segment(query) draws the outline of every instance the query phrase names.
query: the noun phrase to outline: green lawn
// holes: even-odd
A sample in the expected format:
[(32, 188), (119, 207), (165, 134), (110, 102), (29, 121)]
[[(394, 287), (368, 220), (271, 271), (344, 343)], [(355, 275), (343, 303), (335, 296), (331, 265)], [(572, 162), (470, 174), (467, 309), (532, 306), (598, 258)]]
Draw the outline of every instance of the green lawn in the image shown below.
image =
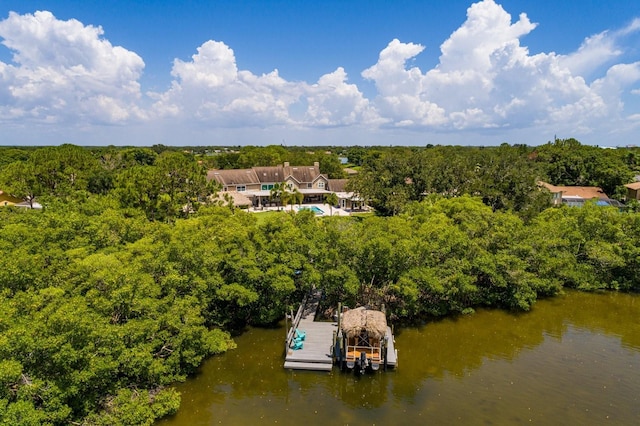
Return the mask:
[(258, 224), (262, 224), (263, 223), (269, 218), (274, 216), (283, 214), (285, 212), (283, 211), (267, 211), (263, 212), (251, 213), (252, 214), (256, 217)]

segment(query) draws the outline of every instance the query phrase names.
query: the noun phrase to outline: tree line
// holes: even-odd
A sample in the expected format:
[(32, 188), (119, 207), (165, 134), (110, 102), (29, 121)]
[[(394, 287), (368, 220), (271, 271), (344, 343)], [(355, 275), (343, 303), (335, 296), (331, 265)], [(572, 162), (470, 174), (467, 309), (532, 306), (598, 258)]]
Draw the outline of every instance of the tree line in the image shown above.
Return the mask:
[(554, 185), (573, 186), (599, 186), (612, 199), (625, 200), (626, 192), (624, 185), (633, 181), (635, 175), (640, 174), (640, 152), (637, 148), (605, 149), (581, 144), (575, 139), (557, 140), (537, 147), (504, 144), (497, 147), (470, 147), (430, 146), (426, 148), (399, 147), (382, 149), (373, 148), (357, 154), (362, 168), (350, 183), (351, 189), (363, 195), (380, 214), (387, 215), (399, 214), (409, 202), (421, 200), (430, 195), (456, 197), (465, 194), (479, 197), (494, 210), (514, 211), (524, 218), (532, 218), (550, 205), (549, 197), (539, 190), (538, 181), (545, 181)]

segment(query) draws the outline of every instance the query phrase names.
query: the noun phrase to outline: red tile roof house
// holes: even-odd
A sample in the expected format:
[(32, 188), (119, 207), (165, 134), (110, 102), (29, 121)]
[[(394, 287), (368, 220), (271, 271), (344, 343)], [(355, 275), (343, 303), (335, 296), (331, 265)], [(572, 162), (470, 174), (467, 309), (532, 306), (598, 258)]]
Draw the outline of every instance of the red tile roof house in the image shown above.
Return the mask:
[(586, 201), (595, 200), (598, 205), (609, 205), (618, 207), (622, 204), (615, 200), (610, 199), (602, 189), (598, 187), (574, 186), (557, 186), (544, 182), (538, 182), (538, 185), (545, 188), (550, 191), (553, 196), (552, 204), (556, 205), (565, 204), (569, 206), (582, 206)]
[(253, 208), (261, 208), (272, 204), (272, 190), (276, 184), (284, 183), (290, 191), (295, 189), (304, 195), (303, 203), (323, 203), (325, 195), (329, 194), (329, 178), (319, 172), (319, 163), (315, 162), (313, 166), (292, 166), (286, 161), (282, 166), (262, 167), (254, 167), (250, 169), (208, 170), (207, 179), (218, 183), (222, 188), (222, 192), (235, 192), (240, 193), (251, 200)]

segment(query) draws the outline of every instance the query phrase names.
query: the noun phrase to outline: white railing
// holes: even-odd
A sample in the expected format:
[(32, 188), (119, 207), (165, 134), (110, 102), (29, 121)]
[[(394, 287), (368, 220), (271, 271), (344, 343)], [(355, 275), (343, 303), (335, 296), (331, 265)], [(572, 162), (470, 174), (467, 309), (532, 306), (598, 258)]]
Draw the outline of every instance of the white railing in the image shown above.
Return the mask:
[(291, 347), (291, 343), (294, 339), (295, 331), (298, 326), (308, 299), (308, 295), (305, 296), (295, 316), (292, 321), (291, 327), (288, 332), (286, 340), (285, 353)]

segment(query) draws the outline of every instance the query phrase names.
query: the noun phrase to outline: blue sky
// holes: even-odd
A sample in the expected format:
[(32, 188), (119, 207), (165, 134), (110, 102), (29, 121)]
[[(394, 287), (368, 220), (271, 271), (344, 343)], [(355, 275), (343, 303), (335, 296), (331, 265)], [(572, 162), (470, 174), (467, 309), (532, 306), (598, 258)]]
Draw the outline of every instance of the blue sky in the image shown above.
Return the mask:
[(418, 145), (430, 144), (491, 145), (505, 142), (538, 145), (556, 137), (574, 137), (585, 143), (608, 146), (640, 143), (640, 2), (628, 0), (565, 2), (511, 0), (497, 1), (254, 1), (54, 1), (4, 0), (0, 5), (0, 144), (13, 145), (73, 143), (81, 145), (248, 145), (285, 144), (292, 145)]

